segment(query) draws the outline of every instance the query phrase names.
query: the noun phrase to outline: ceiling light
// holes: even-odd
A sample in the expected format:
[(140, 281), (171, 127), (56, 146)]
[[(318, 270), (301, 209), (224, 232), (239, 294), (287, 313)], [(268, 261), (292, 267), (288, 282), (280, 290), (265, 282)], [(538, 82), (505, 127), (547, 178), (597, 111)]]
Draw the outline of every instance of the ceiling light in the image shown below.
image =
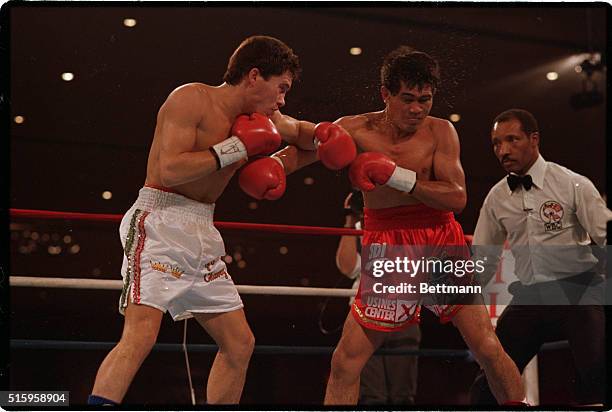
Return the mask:
[(65, 81), (72, 81), (74, 78), (74, 74), (70, 72), (65, 72), (61, 74), (61, 78)]
[(125, 18), (123, 21), (124, 26), (132, 28), (130, 27), (132, 27), (136, 26), (137, 22), (135, 19), (131, 18)]
[(108, 191), (104, 191), (102, 194), (102, 198), (106, 200), (110, 200), (112, 197), (112, 192)]
[(350, 54), (354, 56), (356, 56), (362, 54), (362, 49), (359, 47), (351, 47), (349, 51)]
[(311, 177), (306, 177), (304, 180), (304, 184), (307, 185), (312, 185), (314, 183), (314, 179)]
[(450, 115), (449, 118), (450, 121), (455, 123), (460, 121), (461, 117), (460, 115), (455, 113)]
[(17, 124), (22, 124), (25, 120), (23, 116), (19, 115), (14, 117), (14, 122)]
[(280, 254), (285, 255), (288, 253), (288, 248), (285, 246), (281, 246), (279, 250)]
[(558, 73), (553, 71), (552, 72), (548, 72), (546, 75), (546, 78), (550, 81), (554, 81), (558, 79)]

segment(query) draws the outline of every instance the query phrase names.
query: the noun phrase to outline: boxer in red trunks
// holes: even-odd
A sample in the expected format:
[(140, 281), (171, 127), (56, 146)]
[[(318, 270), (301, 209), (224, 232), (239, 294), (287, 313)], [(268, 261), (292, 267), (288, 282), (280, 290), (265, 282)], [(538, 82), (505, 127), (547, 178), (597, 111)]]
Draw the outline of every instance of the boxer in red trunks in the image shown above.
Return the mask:
[[(386, 107), (382, 111), (344, 117), (335, 122), (351, 134), (361, 153), (350, 166), (349, 174), (352, 184), (364, 192), (364, 249), (373, 243), (393, 245), (465, 245), (463, 231), (452, 215), (462, 211), (466, 203), (465, 177), (459, 158), (460, 147), (457, 133), (448, 121), (429, 116), (433, 97), (439, 82), (439, 71), (437, 62), (425, 53), (414, 51), (406, 47), (400, 47), (387, 56), (381, 69), (381, 93)], [(401, 322), (376, 320), (377, 311), (370, 311), (374, 316), (367, 315), (367, 304), (358, 297), (345, 323), (341, 339), (333, 355), (330, 375), (325, 398), (325, 404), (355, 404), (358, 398), (359, 378), (363, 366), (378, 347), (387, 331), (396, 329), (418, 320), (419, 307), (413, 307), (412, 316)], [(499, 403), (524, 402), (525, 395), (516, 366), (502, 348), (495, 334), (485, 307), (472, 301), (470, 305), (431, 305), (442, 321), (451, 321), (459, 330), (469, 348), (488, 376), (495, 396)]]
[[(318, 158), (330, 169), (340, 169), (351, 161), (356, 145), (361, 153), (351, 164), (349, 175), (354, 186), (364, 191), (364, 249), (374, 245), (409, 245), (413, 252), (416, 245), (433, 246), (433, 252), (442, 254), (447, 249), (460, 252), (458, 257), (466, 259), (464, 234), (452, 215), (462, 211), (466, 203), (465, 176), (459, 159), (459, 141), (456, 131), (448, 121), (429, 116), (435, 91), (439, 82), (438, 63), (426, 54), (401, 47), (388, 55), (381, 69), (381, 93), (386, 107), (382, 111), (344, 117), (333, 123), (321, 123), (313, 130), (318, 142)], [(330, 376), (325, 397), (325, 404), (357, 404), (360, 373), (365, 364), (382, 342), (386, 333), (418, 321), (420, 307), (411, 301), (403, 314), (398, 312), (399, 301), (383, 303), (360, 299), (366, 274), (362, 272), (362, 281), (358, 295), (346, 320), (341, 339), (333, 355)], [(459, 330), (474, 356), (485, 372), (497, 401), (504, 404), (522, 404), (525, 397), (517, 367), (502, 348), (495, 334), (480, 295), (474, 295), (469, 303), (459, 302), (425, 305), (438, 315), (442, 322), (451, 321)], [(241, 184), (244, 191), (257, 198), (278, 199), (285, 187), (285, 175), (317, 160), (317, 153), (300, 150), (293, 146), (289, 146), (274, 155), (280, 162), (266, 158), (258, 160), (241, 172), (258, 185)]]

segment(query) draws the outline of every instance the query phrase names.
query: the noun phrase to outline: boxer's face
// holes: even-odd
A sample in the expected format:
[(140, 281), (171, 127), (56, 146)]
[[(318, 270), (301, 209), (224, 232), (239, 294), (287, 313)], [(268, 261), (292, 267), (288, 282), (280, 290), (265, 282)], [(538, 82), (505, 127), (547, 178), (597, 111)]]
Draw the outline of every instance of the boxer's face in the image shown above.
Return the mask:
[(410, 87), (401, 81), (401, 88), (397, 94), (393, 95), (383, 85), (381, 92), (386, 105), (386, 110), (390, 120), (393, 124), (401, 130), (411, 133), (415, 132), (423, 122), (431, 110), (433, 98), (433, 91), (431, 85), (425, 85), (420, 89), (417, 87)]
[(256, 75), (252, 80), (250, 112), (258, 112), (270, 116), (276, 111), (285, 105), (285, 98), (287, 93), (291, 87), (293, 78), (290, 72), (286, 72), (279, 76), (270, 76), (268, 80), (264, 79), (259, 73), (258, 69), (252, 69), (257, 71)]
[(511, 119), (506, 121), (498, 122), (493, 125), (492, 134), (491, 138), (494, 152), (505, 171), (509, 173), (512, 172), (521, 175), (525, 174), (537, 159), (539, 152), (538, 146), (539, 140), (539, 134), (535, 132), (528, 135), (522, 130), (520, 122), (516, 119)]

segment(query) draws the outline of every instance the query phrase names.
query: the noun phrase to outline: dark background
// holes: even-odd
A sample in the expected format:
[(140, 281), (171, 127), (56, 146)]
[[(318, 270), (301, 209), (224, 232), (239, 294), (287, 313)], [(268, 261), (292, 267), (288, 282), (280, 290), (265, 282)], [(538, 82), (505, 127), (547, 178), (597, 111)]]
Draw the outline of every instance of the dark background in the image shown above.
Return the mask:
[[(10, 67), (10, 123), (3, 128), (10, 133), (10, 208), (107, 213), (122, 213), (130, 207), (144, 181), (147, 155), (158, 109), (172, 89), (190, 81), (219, 85), (230, 54), (247, 35), (266, 34), (281, 38), (300, 56), (304, 75), (288, 94), (285, 114), (316, 122), (384, 108), (379, 93), (378, 70), (384, 54), (404, 43), (439, 58), (444, 82), (434, 100), (432, 115), (444, 118), (458, 112), (462, 119), (455, 125), (462, 144), (461, 160), (467, 176), (468, 207), (457, 217), (467, 233), (472, 233), (484, 195), (504, 174), (493, 156), (488, 133), (495, 114), (515, 106), (530, 110), (540, 122), (542, 155), (590, 178), (603, 193), (606, 183), (606, 103), (577, 111), (569, 105), (570, 96), (581, 91), (585, 75), (574, 70), (588, 52), (601, 52), (605, 60), (608, 7), (589, 5), (559, 5), (466, 7), (462, 5), (407, 7), (271, 7), (262, 5), (246, 7), (135, 5), (95, 6), (14, 3), (8, 8)], [(120, 279), (121, 254), (117, 224), (13, 219), (10, 226), (10, 274)], [(351, 281), (342, 277), (333, 264), (338, 237), (281, 235), (223, 231), (227, 253), (239, 258), (227, 266), (237, 284), (349, 287)], [(12, 288), (10, 309), (12, 338), (102, 341), (117, 341), (123, 322), (116, 309), (119, 291), (108, 291)], [(345, 172), (335, 173), (316, 163), (289, 177), (287, 193), (278, 202), (252, 202), (233, 180), (217, 203), (216, 220), (339, 227), (343, 224), (342, 203), (350, 186)], [(317, 404), (322, 401), (330, 356), (256, 355), (252, 360), (243, 397), (247, 404)], [(73, 403), (84, 403), (105, 351), (12, 350), (10, 368), (12, 390), (70, 390)], [(325, 298), (246, 296), (242, 300), (259, 345), (335, 345), (340, 333), (324, 335), (317, 325)], [(182, 353), (153, 353), (141, 370), (124, 401), (136, 404), (189, 404), (187, 380)], [(439, 358), (421, 358), (417, 402), (424, 404), (467, 404), (467, 391), (477, 368), (473, 362)], [(541, 401), (560, 402), (573, 400), (573, 373), (568, 352), (554, 351), (541, 356)], [(466, 348), (453, 326), (441, 326), (433, 316), (425, 312), (422, 327), (424, 348)], [(205, 354), (191, 354), (192, 373), (199, 403), (213, 356)], [(340, 325), (348, 310), (346, 299), (332, 299), (322, 317), (328, 329)], [(166, 317), (159, 342), (181, 342), (183, 328)], [(210, 338), (190, 320), (189, 342), (210, 343)], [(605, 97), (605, 71), (597, 71), (592, 78)], [(60, 78), (61, 72), (74, 72), (75, 79), (67, 83)], [(559, 79), (551, 82), (544, 76), (551, 70), (559, 72)], [(123, 18), (137, 19), (135, 28), (124, 27)], [(348, 54), (353, 45), (364, 49), (359, 57)], [(100, 197), (104, 190), (113, 192), (110, 201)], [(17, 114), (26, 118), (22, 125), (12, 121)], [(49, 246), (61, 252), (49, 255)]]

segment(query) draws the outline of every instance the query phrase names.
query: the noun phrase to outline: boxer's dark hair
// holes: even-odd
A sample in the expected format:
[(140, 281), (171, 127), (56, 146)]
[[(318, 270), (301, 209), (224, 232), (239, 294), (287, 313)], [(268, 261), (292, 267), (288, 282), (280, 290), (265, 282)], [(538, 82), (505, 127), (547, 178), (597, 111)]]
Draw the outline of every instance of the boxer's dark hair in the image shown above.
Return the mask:
[(500, 122), (508, 121), (514, 119), (518, 120), (521, 125), (522, 131), (529, 136), (531, 134), (535, 132), (539, 132), (538, 124), (534, 116), (529, 112), (523, 109), (509, 109), (497, 115), (493, 121), (493, 125)]
[(423, 52), (417, 51), (407, 46), (401, 46), (388, 54), (384, 59), (380, 72), (381, 80), (381, 84), (389, 90), (392, 95), (396, 95), (401, 90), (401, 82), (404, 82), (409, 88), (417, 87), (421, 89), (426, 85), (430, 85), (434, 94), (439, 86), (440, 80), (439, 66), (437, 61), (427, 54)]
[(224, 81), (232, 85), (237, 85), (252, 68), (258, 68), (263, 78), (267, 80), (272, 76), (276, 76), (281, 75), (287, 71), (291, 73), (293, 80), (298, 80), (301, 70), (298, 56), (283, 42), (273, 37), (256, 35), (249, 37), (242, 42), (230, 57), (226, 71), (223, 77)]

